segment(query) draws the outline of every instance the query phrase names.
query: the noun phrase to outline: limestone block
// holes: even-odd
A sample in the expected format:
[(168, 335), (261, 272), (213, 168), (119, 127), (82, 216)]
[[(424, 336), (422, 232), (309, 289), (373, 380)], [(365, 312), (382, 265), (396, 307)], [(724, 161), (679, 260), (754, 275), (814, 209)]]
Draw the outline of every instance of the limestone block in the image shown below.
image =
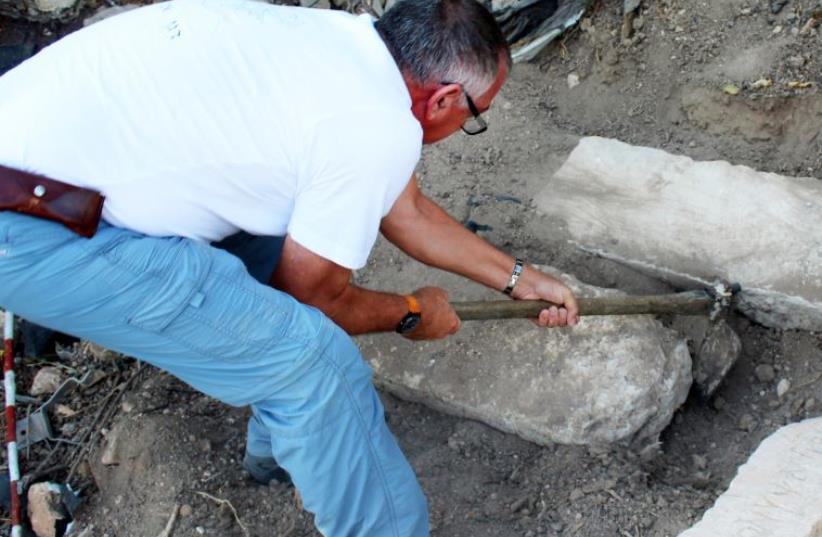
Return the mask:
[(676, 282), (704, 283), (720, 277), (743, 285), (740, 308), (761, 323), (776, 327), (822, 330), (822, 182), (811, 178), (791, 178), (722, 162), (701, 162), (655, 149), (633, 146), (614, 140), (594, 137), (583, 138), (570, 156), (535, 199), (540, 210), (565, 222), (573, 241), (584, 248)]
[[(649, 316), (585, 317), (576, 328), (542, 329), (526, 320), (464, 322), (459, 334), (444, 341), (413, 343), (392, 334), (361, 337), (358, 343), (374, 369), (376, 383), (399, 397), (420, 402), (447, 413), (472, 418), (538, 443), (598, 444), (656, 441), (659, 433), (669, 422), (675, 410), (686, 398), (692, 381), (691, 362), (686, 343)], [(559, 276), (581, 296), (600, 296), (619, 292), (581, 284), (568, 275)], [(541, 267), (547, 271), (557, 273), (548, 267)]]
[(764, 440), (738, 472), (726, 492), (722, 494), (697, 524), (680, 534), (679, 537), (822, 537), (822, 418), (815, 418), (783, 427)]

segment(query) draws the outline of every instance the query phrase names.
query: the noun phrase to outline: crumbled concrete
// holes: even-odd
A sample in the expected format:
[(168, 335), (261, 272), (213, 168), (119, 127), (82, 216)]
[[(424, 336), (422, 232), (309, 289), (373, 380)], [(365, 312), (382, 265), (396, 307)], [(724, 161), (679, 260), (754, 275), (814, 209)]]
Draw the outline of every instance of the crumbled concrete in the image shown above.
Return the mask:
[(535, 200), (540, 210), (565, 222), (574, 241), (583, 248), (665, 278), (674, 283), (704, 284), (718, 278), (742, 284), (739, 308), (759, 322), (774, 327), (822, 330), (822, 183), (814, 179), (785, 177), (719, 161), (701, 162), (649, 148), (631, 146), (615, 140), (591, 137), (583, 139)]
[[(540, 444), (561, 443), (573, 444), (644, 443), (656, 440), (660, 431), (669, 423), (675, 409), (684, 402), (691, 384), (691, 362), (686, 343), (650, 316), (585, 317), (575, 328), (542, 329), (525, 320), (464, 322), (459, 334), (444, 341), (413, 343), (391, 334), (360, 337), (359, 341), (364, 355), (374, 367), (376, 383), (400, 397), (420, 402), (447, 413), (473, 418)], [(567, 275), (561, 275), (579, 295), (600, 296), (619, 292), (580, 284)]]
[(771, 537), (820, 537), (822, 533), (822, 418), (814, 418), (782, 427), (764, 441), (739, 470), (726, 492), (722, 494), (696, 525), (682, 533), (678, 537), (766, 536)]

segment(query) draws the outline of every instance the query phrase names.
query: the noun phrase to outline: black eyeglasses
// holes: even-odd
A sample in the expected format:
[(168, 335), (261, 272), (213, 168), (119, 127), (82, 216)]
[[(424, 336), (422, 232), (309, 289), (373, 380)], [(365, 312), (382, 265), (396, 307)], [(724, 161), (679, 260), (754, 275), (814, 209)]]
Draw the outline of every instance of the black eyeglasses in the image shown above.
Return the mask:
[[(469, 118), (462, 124), (461, 129), (468, 135), (475, 135), (483, 133), (487, 130), (488, 126), (471, 97), (466, 91), (462, 84), (457, 83), (465, 96), (472, 117)], [(443, 81), (442, 84), (446, 85), (455, 84), (452, 82), (447, 82)]]

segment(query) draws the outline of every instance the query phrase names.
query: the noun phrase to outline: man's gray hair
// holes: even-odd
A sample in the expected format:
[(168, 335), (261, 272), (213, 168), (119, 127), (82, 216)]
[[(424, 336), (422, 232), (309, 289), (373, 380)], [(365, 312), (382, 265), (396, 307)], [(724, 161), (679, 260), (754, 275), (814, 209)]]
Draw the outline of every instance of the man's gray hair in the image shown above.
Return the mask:
[(404, 75), (409, 76), (419, 84), (447, 82), (462, 84), (465, 92), (476, 97), (486, 91), (497, 77), (501, 60), (506, 61), (510, 68), (511, 60), (509, 47), (496, 22), (488, 10), (475, 0), (400, 0), (377, 21), (375, 26)]

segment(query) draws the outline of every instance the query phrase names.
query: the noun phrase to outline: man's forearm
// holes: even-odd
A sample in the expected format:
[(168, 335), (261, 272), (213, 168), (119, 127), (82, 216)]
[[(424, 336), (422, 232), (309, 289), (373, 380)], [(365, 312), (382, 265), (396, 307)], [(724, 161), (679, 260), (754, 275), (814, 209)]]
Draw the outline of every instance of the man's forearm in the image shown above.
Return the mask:
[(402, 295), (373, 291), (352, 285), (348, 285), (338, 296), (323, 300), (316, 299), (309, 303), (321, 310), (349, 334), (354, 335), (367, 333), (393, 331), (408, 310), (407, 302)]
[(418, 191), (413, 191), (411, 199), (407, 200), (405, 206), (396, 208), (396, 212), (384, 221), (381, 229), (386, 238), (412, 257), (426, 264), (461, 275), (492, 288), (502, 290), (507, 285), (513, 265), (514, 258), (496, 248), (460, 224), (435, 203)]

